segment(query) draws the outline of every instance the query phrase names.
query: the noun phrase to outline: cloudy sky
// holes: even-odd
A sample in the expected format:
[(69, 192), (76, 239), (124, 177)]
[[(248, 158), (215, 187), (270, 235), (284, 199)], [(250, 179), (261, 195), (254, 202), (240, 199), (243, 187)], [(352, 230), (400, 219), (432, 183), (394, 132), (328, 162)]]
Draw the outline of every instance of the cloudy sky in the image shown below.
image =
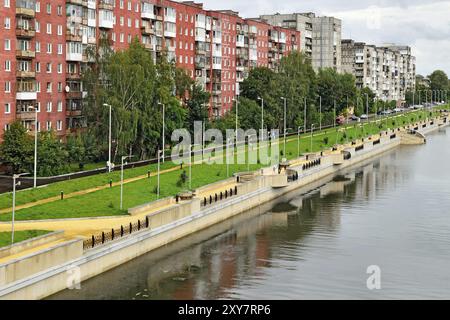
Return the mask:
[(442, 69), (450, 76), (450, 0), (329, 0), (204, 0), (199, 2), (203, 2), (206, 9), (232, 9), (240, 12), (242, 17), (256, 17), (260, 14), (298, 12), (314, 12), (320, 15), (327, 15), (334, 16), (343, 20), (343, 38), (350, 38), (372, 44), (394, 43), (410, 45), (413, 49), (413, 53), (417, 59), (417, 73), (427, 75), (437, 69)]

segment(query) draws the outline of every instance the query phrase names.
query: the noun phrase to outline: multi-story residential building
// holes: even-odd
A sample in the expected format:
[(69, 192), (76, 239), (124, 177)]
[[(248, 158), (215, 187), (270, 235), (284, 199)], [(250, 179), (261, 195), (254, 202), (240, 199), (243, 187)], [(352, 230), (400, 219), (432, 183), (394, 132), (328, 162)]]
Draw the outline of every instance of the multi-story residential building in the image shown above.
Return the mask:
[(400, 101), (405, 99), (406, 91), (415, 89), (415, 57), (411, 55), (411, 49), (405, 46), (387, 45), (379, 47), (361, 42), (346, 39), (342, 41), (342, 63), (344, 72), (353, 74), (356, 79), (356, 86), (359, 88), (368, 87), (376, 94), (377, 98), (385, 100), (395, 100)]
[(38, 130), (54, 130), (61, 137), (87, 125), (83, 116), (83, 99), (86, 93), (82, 81), (82, 72), (87, 63), (94, 62), (88, 53), (96, 50), (104, 36), (110, 40), (113, 50), (122, 50), (127, 48), (136, 36), (150, 52), (155, 60), (165, 52), (169, 60), (174, 62), (211, 94), (210, 116), (220, 116), (232, 109), (233, 99), (240, 91), (239, 86), (253, 67), (265, 66), (276, 70), (281, 58), (294, 50), (301, 50), (301, 32), (280, 26), (273, 26), (260, 19), (244, 19), (236, 12), (229, 10), (205, 10), (201, 4), (190, 1), (180, 2), (167, 0), (0, 0), (0, 33), (2, 37), (0, 45), (0, 98), (1, 104), (0, 125), (3, 130), (14, 120), (19, 119), (29, 129), (34, 130), (34, 107), (38, 109)]
[(273, 25), (296, 30), (301, 33), (301, 50), (311, 58), (312, 65), (316, 71), (322, 68), (333, 68), (340, 73), (341, 69), (341, 20), (333, 17), (321, 17), (317, 16), (313, 13), (303, 13), (281, 14), (278, 13), (273, 15), (263, 15), (259, 18)]

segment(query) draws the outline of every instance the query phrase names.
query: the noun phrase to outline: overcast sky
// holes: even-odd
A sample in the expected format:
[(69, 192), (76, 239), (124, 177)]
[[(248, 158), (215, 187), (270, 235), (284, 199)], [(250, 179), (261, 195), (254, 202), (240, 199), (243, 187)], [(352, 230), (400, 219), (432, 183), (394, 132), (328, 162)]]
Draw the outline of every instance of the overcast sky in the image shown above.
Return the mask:
[(244, 17), (256, 17), (261, 14), (303, 12), (315, 12), (316, 14), (333, 16), (342, 19), (342, 37), (377, 45), (385, 43), (394, 43), (410, 45), (413, 49), (413, 54), (417, 59), (417, 73), (427, 75), (437, 69), (442, 69), (450, 76), (450, 0), (354, 0), (219, 0), (198, 0), (204, 3), (206, 9), (232, 9), (239, 12)]

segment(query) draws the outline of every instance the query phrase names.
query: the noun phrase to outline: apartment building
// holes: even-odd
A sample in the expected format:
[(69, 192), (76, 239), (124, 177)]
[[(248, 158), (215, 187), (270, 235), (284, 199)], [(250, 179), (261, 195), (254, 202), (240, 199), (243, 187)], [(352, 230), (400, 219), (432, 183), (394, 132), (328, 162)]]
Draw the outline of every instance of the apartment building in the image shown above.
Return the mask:
[(321, 17), (317, 16), (313, 13), (308, 13), (275, 14), (273, 15), (261, 15), (260, 19), (272, 25), (299, 31), (301, 34), (301, 50), (311, 58), (312, 66), (316, 71), (322, 68), (332, 68), (341, 73), (341, 48), (342, 26), (341, 20), (333, 17)]
[(377, 98), (387, 101), (392, 100), (401, 101), (405, 99), (406, 92), (415, 88), (415, 58), (411, 53), (411, 49), (406, 46), (399, 46), (391, 44), (385, 45), (379, 47), (361, 42), (355, 42), (354, 40), (346, 39), (342, 41), (342, 68), (344, 72), (353, 74), (356, 79), (356, 84), (358, 88), (368, 87), (376, 94)]
[(149, 51), (155, 59), (165, 51), (169, 60), (173, 61), (202, 86), (211, 93), (210, 115), (217, 118), (232, 109), (234, 97), (240, 93), (240, 85), (253, 67), (264, 66), (277, 70), (281, 57), (301, 48), (301, 32), (281, 26), (273, 26), (261, 19), (244, 19), (232, 10), (206, 10), (202, 4), (191, 1), (182, 2), (162, 0), (0, 0), (0, 32), (2, 36), (0, 46), (0, 118), (1, 134), (13, 120), (21, 120), (26, 128), (34, 131), (35, 107), (38, 111), (38, 130), (54, 130), (61, 138), (86, 126), (83, 114), (83, 99), (86, 95), (81, 78), (83, 69), (90, 61), (88, 51), (96, 49), (103, 36), (110, 39), (114, 50), (125, 50), (134, 38), (138, 38)]

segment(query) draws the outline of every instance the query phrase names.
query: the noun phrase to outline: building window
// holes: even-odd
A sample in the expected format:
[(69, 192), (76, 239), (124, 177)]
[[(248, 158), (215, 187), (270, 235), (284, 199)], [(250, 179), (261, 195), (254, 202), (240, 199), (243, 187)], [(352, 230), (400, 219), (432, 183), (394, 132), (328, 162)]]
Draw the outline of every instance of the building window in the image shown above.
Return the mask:
[(47, 45), (47, 54), (51, 54), (52, 52), (52, 45), (53, 44), (49, 43)]
[(51, 93), (52, 91), (52, 83), (51, 82), (47, 82), (47, 87), (46, 85), (47, 90), (46, 88), (47, 93)]
[(5, 113), (7, 114), (11, 113), (11, 107), (10, 103), (6, 103), (5, 106)]
[(6, 93), (10, 93), (11, 91), (11, 85), (10, 81), (6, 81), (5, 84), (5, 88), (4, 86), (5, 92)]
[(57, 110), (58, 112), (62, 112), (63, 106), (62, 101), (58, 101), (57, 106)]
[(52, 128), (51, 121), (47, 121), (46, 123), (47, 131), (50, 131)]
[(5, 39), (4, 44), (5, 49), (3, 50), (7, 51), (10, 51), (11, 49), (11, 44), (10, 39)]
[(47, 10), (47, 14), (51, 14), (51, 4), (49, 3), (47, 3), (46, 10), (47, 8), (46, 12)]
[(62, 122), (63, 121), (59, 120), (57, 122), (57, 131), (62, 131)]
[(6, 60), (5, 63), (5, 70), (6, 72), (10, 72), (11, 70), (11, 62), (10, 60)]
[(52, 102), (47, 102), (47, 106), (46, 111), (48, 112), (52, 112)]
[(52, 34), (52, 26), (49, 22), (48, 24), (47, 22), (46, 29), (47, 34)]
[(10, 0), (4, 0), (4, 7), (6, 8), (10, 8)]
[(51, 63), (47, 63), (46, 66), (46, 71), (47, 73), (51, 73), (52, 71), (52, 64)]
[(4, 23), (4, 28), (6, 29), (10, 29), (11, 23), (11, 21), (9, 17), (6, 17)]

